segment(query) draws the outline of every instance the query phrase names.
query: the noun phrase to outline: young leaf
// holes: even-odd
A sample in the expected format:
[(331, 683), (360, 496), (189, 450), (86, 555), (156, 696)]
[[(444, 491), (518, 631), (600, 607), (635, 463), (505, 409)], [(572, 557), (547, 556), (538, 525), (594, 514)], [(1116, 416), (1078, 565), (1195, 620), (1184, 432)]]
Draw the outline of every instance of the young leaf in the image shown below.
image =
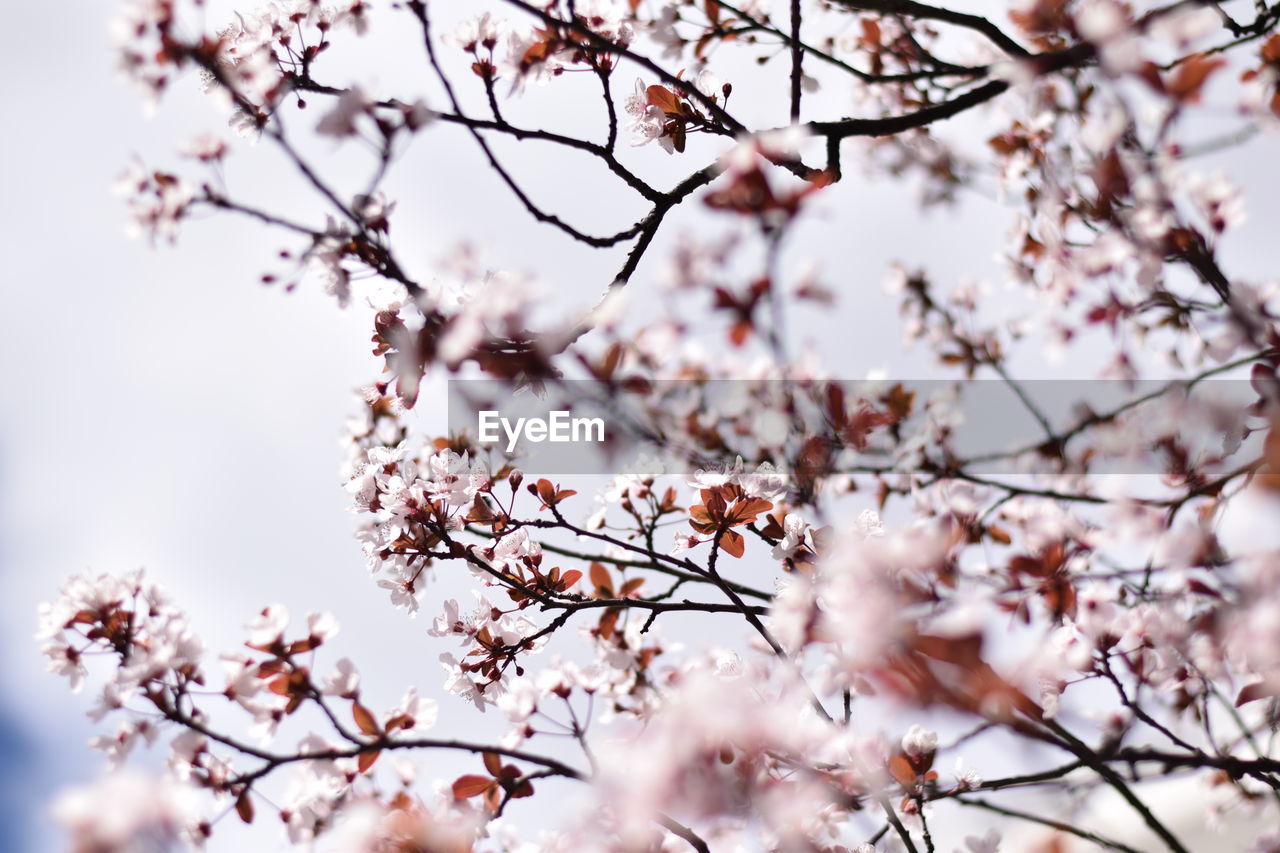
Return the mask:
[(240, 794), (235, 803), (235, 810), (237, 814), (244, 823), (249, 824), (253, 822), (255, 813), (253, 805), (249, 795), (249, 791), (247, 789)]
[(360, 753), (357, 761), (358, 771), (362, 774), (366, 773), (370, 770), (381, 754), (381, 750), (373, 750)]
[(465, 799), (486, 793), (489, 789), (495, 785), (495, 781), (491, 778), (478, 775), (464, 775), (455, 780), (452, 784), (452, 794), (457, 799)]
[(619, 591), (617, 597), (622, 598), (626, 598), (640, 589), (644, 583), (644, 577), (635, 577), (625, 582)]
[(368, 709), (358, 702), (353, 702), (352, 708), (353, 718), (360, 731), (367, 735), (374, 736), (381, 734), (381, 730), (374, 716)]
[(741, 558), (745, 550), (745, 541), (743, 537), (734, 530), (725, 530), (720, 539), (720, 548), (726, 553), (736, 558)]
[(904, 787), (912, 787), (915, 783), (917, 774), (907, 759), (901, 755), (894, 755), (889, 759), (888, 768), (891, 776)]
[(651, 85), (645, 90), (649, 104), (658, 108), (668, 115), (677, 116), (681, 115), (681, 97), (664, 86), (660, 85)]
[(597, 562), (592, 562), (589, 569), (589, 577), (594, 589), (594, 596), (598, 598), (614, 598), (612, 578), (606, 567)]

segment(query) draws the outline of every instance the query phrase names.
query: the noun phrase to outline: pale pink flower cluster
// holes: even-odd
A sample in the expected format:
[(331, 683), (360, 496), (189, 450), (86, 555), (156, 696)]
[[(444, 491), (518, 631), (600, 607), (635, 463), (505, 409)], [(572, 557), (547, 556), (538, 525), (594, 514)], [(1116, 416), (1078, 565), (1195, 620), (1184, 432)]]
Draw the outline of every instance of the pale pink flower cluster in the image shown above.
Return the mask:
[(621, 835), (624, 845), (652, 837), (650, 817), (655, 811), (728, 823), (729, 828), (745, 826), (747, 803), (754, 803), (756, 823), (751, 828), (767, 846), (786, 846), (834, 839), (834, 804), (840, 795), (839, 783), (787, 772), (791, 762), (805, 763), (849, 755), (850, 748), (813, 714), (802, 686), (784, 679), (776, 683), (757, 666), (742, 674), (717, 672), (715, 667), (691, 662), (640, 733), (613, 746), (603, 761), (605, 772), (599, 786), (605, 824), (595, 830)]
[(197, 193), (191, 185), (176, 175), (148, 170), (138, 161), (116, 180), (115, 192), (126, 199), (131, 217), (128, 229), (130, 236), (146, 236), (153, 241), (160, 239), (172, 243), (176, 240), (180, 223), (188, 213)]
[[(439, 507), (450, 529), (460, 530), (465, 511), (490, 484), (488, 469), (482, 462), (465, 458), (447, 449), (411, 458), (404, 441), (393, 446), (377, 445), (366, 448), (364, 459), (358, 462), (346, 487), (353, 500), (352, 510), (362, 518), (357, 537), (361, 542), (370, 572), (381, 576), (377, 585), (389, 590), (393, 604), (416, 614), (425, 583), (425, 559), (397, 545), (397, 541), (422, 541), (422, 524), (435, 516)], [(521, 531), (498, 546), (497, 560), (514, 557), (525, 534)]]
[(182, 841), (198, 844), (203, 840), (196, 828), (200, 815), (193, 791), (137, 772), (121, 772), (105, 776), (91, 784), (72, 787), (62, 792), (52, 806), (53, 817), (68, 831), (68, 849), (80, 853), (99, 853), (103, 851), (157, 851), (177, 849)]
[[(999, 829), (950, 831), (945, 800), (1046, 783), (1070, 795), (1107, 783), (1120, 793), (1175, 770), (1211, 776), (1232, 804), (1263, 809), (1277, 783), (1270, 736), (1280, 684), (1280, 563), (1274, 550), (1237, 548), (1225, 530), (1238, 498), (1275, 499), (1277, 455), (1277, 281), (1250, 281), (1224, 253), (1250, 226), (1238, 173), (1196, 170), (1183, 130), (1197, 109), (1226, 115), (1218, 94), (1246, 70), (1246, 120), (1277, 110), (1274, 14), (1224, 22), (1218, 10), (1184, 5), (1148, 10), (1114, 0), (1018, 0), (1007, 20), (803, 6), (804, 50), (788, 51), (786, 23), (769, 4), (555, 0), (526, 4), (519, 22), (468, 9), (437, 61), (432, 24), (449, 4), (394, 3), (386, 10), (422, 30), (443, 113), (407, 92), (325, 78), (321, 62), (340, 23), (365, 31), (369, 5), (276, 2), (205, 34), (194, 2), (131, 2), (117, 32), (122, 66), (154, 96), (195, 68), (241, 130), (274, 145), (325, 206), (302, 217), (232, 198), (224, 141), (201, 136), (182, 152), (212, 174), (204, 183), (137, 166), (122, 180), (136, 230), (169, 241), (195, 209), (218, 209), (284, 229), (306, 246), (280, 255), (343, 305), (365, 296), (385, 368), (350, 427), (343, 475), (367, 568), (398, 610), (428, 613), (446, 691), (477, 714), (495, 707), (508, 726), (496, 744), (462, 733), (423, 739), (438, 710), (410, 685), (397, 706), (372, 708), (370, 674), (331, 648), (338, 620), (270, 603), (245, 625), (245, 645), (207, 662), (185, 614), (140, 575), (72, 578), (39, 616), (47, 667), (80, 691), (96, 658), (108, 669), (89, 714), (114, 723), (91, 742), (114, 769), (151, 744), (166, 743), (167, 783), (122, 775), (65, 796), (56, 810), (79, 850), (134, 849), (198, 841), (218, 823), (269, 809), (291, 842), (358, 850), (508, 851), (837, 850), (931, 849), (997, 853)], [(1030, 444), (973, 457), (958, 446), (969, 400), (960, 382), (921, 392), (882, 378), (850, 388), (828, 380), (849, 368), (809, 335), (809, 319), (838, 323), (840, 356), (864, 309), (836, 315), (837, 279), (823, 285), (795, 233), (846, 197), (835, 183), (854, 173), (914, 180), (923, 206), (953, 203), (976, 187), (1011, 209), (1000, 278), (892, 266), (885, 289), (900, 303), (905, 340), (925, 346), (947, 378), (996, 378), (1016, 391), (1025, 348), (1093, 356), (1099, 375), (1127, 380), (1174, 373), (1183, 379), (1140, 406), (1045, 413), (1020, 399), (1039, 429)], [(556, 323), (531, 275), (489, 270), (465, 247), (423, 276), (390, 241), (397, 202), (382, 184), (412, 134), (432, 120), (478, 136), (503, 185), (542, 226), (594, 247), (628, 246), (626, 266), (591, 313)], [(657, 446), (588, 499), (573, 483), (524, 474), (461, 434), (422, 441), (403, 417), (438, 376), (475, 370), (539, 390), (588, 374), (634, 406)], [(530, 176), (508, 147), (527, 141), (596, 159), (644, 199), (647, 209), (615, 234), (579, 231), (555, 210), (556, 193), (580, 193), (595, 211), (595, 186), (573, 171)], [(984, 778), (958, 754), (979, 737), (983, 757), (1025, 741), (1071, 762), (1027, 779)], [(561, 78), (566, 98), (589, 85), (598, 134), (562, 129), (562, 104), (504, 106), (495, 93)], [(565, 827), (532, 841), (507, 823), (527, 796), (555, 804), (558, 784), (586, 786)], [(425, 795), (399, 757), (408, 749), (460, 751), (472, 768)], [(655, 141), (689, 172), (654, 184), (618, 144), (628, 124), (636, 146)], [(654, 275), (661, 218), (689, 198), (710, 208), (716, 228), (694, 217)], [(1191, 391), (1220, 369), (1258, 399), (1215, 401)], [(373, 154), (371, 181), (329, 180), (323, 157), (353, 158)], [(753, 64), (735, 90), (706, 67), (746, 45)], [(308, 107), (303, 123), (324, 143), (304, 144), (281, 106)], [(190, 789), (207, 790), (215, 821), (184, 801)], [(615, 72), (627, 62), (644, 69), (631, 92)], [(440, 591), (444, 566), (472, 595)], [(1152, 472), (1148, 478), (1104, 477), (1111, 465)], [(850, 285), (881, 275), (854, 265)]]
[(49, 659), (49, 670), (70, 678), (73, 689), (79, 690), (87, 672), (83, 655), (82, 634), (97, 622), (129, 614), (127, 653), (104, 694), (104, 702), (111, 706), (121, 705), (152, 681), (163, 678), (175, 669), (198, 667), (203, 650), (201, 643), (191, 630), (186, 615), (170, 603), (166, 594), (157, 586), (144, 583), (141, 571), (125, 576), (100, 575), (96, 577), (74, 576), (63, 585), (58, 599), (40, 607), (38, 637), (44, 641), (43, 651)]

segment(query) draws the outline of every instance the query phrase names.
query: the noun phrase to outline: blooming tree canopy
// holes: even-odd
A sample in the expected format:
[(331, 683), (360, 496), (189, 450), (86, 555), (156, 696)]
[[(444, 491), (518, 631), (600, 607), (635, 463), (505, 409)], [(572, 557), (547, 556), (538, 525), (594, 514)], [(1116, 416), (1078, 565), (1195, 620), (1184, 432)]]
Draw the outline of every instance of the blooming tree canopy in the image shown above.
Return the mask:
[[(343, 472), (365, 568), (393, 608), (423, 627), (418, 659), (436, 660), (458, 706), (508, 723), (494, 740), (434, 727), (439, 708), (410, 685), (395, 708), (367, 702), (358, 662), (328, 654), (338, 618), (261, 601), (238, 649), (207, 650), (181, 607), (144, 576), (75, 575), (39, 616), (49, 669), (92, 691), (108, 764), (122, 766), (142, 744), (168, 751), (163, 778), (132, 768), (56, 803), (77, 851), (130, 850), (211, 844), (236, 820), (265, 837), (350, 851), (931, 851), (1195, 849), (1152, 803), (1151, 783), (1183, 775), (1220, 793), (1211, 816), (1280, 815), (1280, 552), (1272, 541), (1229, 542), (1220, 525), (1250, 507), (1274, 514), (1280, 474), (1277, 280), (1248, 280), (1219, 246), (1244, 221), (1244, 194), (1225, 172), (1198, 170), (1196, 158), (1274, 131), (1280, 107), (1280, 7), (1259, 1), (1012, 0), (985, 15), (908, 0), (567, 0), (275, 2), (222, 15), (199, 0), (130, 0), (116, 29), (121, 67), (161, 110), (171, 88), (199, 83), (230, 119), (226, 136), (193, 139), (173, 168), (135, 164), (120, 183), (138, 233), (168, 243), (209, 214), (243, 217), (280, 236), (280, 256), (262, 259), (267, 286), (324, 289), (342, 306), (365, 312), (381, 372), (363, 392)], [(909, 182), (927, 207), (973, 192), (993, 193), (1017, 221), (1000, 254), (1011, 292), (998, 296), (913, 263), (874, 272), (898, 298), (907, 342), (931, 352), (946, 380), (929, 393), (887, 378), (849, 385), (842, 340), (801, 341), (803, 312), (856, 312), (864, 272), (812, 270), (790, 252), (817, 204), (858, 205), (845, 176), (856, 172)], [(618, 260), (590, 311), (556, 313), (524, 274), (487, 268), (479, 249), (425, 267), (397, 228), (397, 204), (423, 188), (395, 181), (397, 160), (434, 137), (477, 149), (506, 192), (486, 203), (526, 211), (532, 232), (552, 231)], [(669, 451), (665, 464), (633, 462), (595, 494), (464, 432), (420, 435), (411, 413), (434, 404), (424, 383), (437, 376), (498, 378), (535, 394), (583, 380), (635, 404), (645, 434)], [(1138, 390), (1117, 404), (1053, 413), (1019, 377), (1027, 342), (1094, 356), (1102, 374)], [(968, 380), (987, 378), (1012, 392), (1038, 433), (1014, 445), (976, 453), (959, 442)], [(592, 207), (593, 181), (565, 181), (545, 193), (536, 173), (551, 154), (580, 163), (641, 206), (634, 223), (559, 211)], [(227, 177), (226, 160), (272, 155), (306, 184), (307, 202), (273, 207)], [(381, 39), (414, 52), (396, 60), (414, 73), (356, 86), (344, 58)], [(1078, 804), (1107, 789), (1143, 831), (1145, 848), (1079, 816)], [(428, 757), (440, 752), (469, 754), (473, 772), (438, 780)], [(707, 406), (707, 382), (742, 381), (738, 405)], [(1223, 404), (1197, 392), (1228, 376), (1246, 399)], [(700, 212), (673, 242), (654, 242), (680, 209)], [(443, 578), (466, 580), (473, 598), (461, 602), (438, 592)], [(981, 138), (948, 134), (960, 116)], [(1016, 773), (993, 755), (1026, 756)], [(1251, 849), (1280, 850), (1275, 832)]]

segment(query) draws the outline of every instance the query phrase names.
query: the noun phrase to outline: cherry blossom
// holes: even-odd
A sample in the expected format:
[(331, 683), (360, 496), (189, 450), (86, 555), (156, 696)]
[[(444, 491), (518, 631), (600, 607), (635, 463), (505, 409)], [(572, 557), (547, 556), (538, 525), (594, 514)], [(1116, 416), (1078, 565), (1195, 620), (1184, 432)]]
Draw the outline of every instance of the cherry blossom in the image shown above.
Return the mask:
[[(315, 613), (258, 600), (223, 622), (244, 627), (233, 649), (206, 649), (187, 613), (144, 575), (73, 575), (39, 612), (38, 641), (48, 669), (78, 691), (99, 732), (91, 744), (118, 775), (65, 794), (54, 809), (78, 850), (202, 843), (238, 819), (256, 839), (349, 850), (769, 850), (991, 853), (1014, 844), (1019, 823), (1127, 851), (1117, 826), (1088, 826), (1063, 804), (1114, 796), (1154, 849), (1189, 853), (1184, 827), (1150, 804), (1175, 774), (1214, 785), (1228, 811), (1274, 816), (1280, 769), (1271, 736), (1280, 681), (1280, 575), (1277, 551), (1231, 534), (1242, 504), (1275, 502), (1280, 454), (1280, 282), (1234, 253), (1267, 209), (1246, 199), (1258, 181), (1240, 145), (1273, 132), (1280, 109), (1280, 18), (1272, 8), (1019, 0), (991, 15), (921, 4), (503, 0), (461, 10), (440, 2), (273, 3), (210, 22), (197, 1), (125, 3), (113, 30), (120, 66), (152, 102), (190, 81), (250, 140), (197, 136), (172, 169), (132, 164), (119, 183), (133, 231), (168, 243), (209, 216), (237, 216), (283, 241), (261, 281), (284, 291), (324, 290), (361, 325), (375, 360), (346, 429), (335, 491), (346, 490), (359, 556), (388, 618), (405, 618), (422, 643), (361, 662), (338, 626), (355, 601)], [(620, 417), (606, 480), (540, 469), (530, 444), (495, 449), (467, 428), (440, 428), (439, 380), (483, 378), (515, 394), (605, 400)], [(864, 234), (830, 238), (842, 208), (877, 217), (865, 189), (892, 178), (925, 208), (992, 204), (994, 268), (938, 267), (926, 250), (886, 268), (851, 256)], [(404, 179), (403, 160), (473, 146), (480, 222), (448, 222), (471, 239), (439, 250), (415, 228), (432, 193)], [(897, 322), (902, 343), (884, 363), (928, 365), (928, 383), (849, 364), (849, 340)], [(242, 186), (232, 166), (265, 154), (303, 185), (307, 202)], [(511, 267), (504, 205), (524, 216), (560, 268)], [(1123, 400), (1103, 403), (1030, 378), (1045, 356)], [(567, 306), (594, 269), (575, 252), (615, 253), (594, 294)], [(996, 433), (1021, 419), (1028, 431), (975, 451), (965, 429)], [(1008, 391), (1008, 410), (984, 404), (983, 385)], [(128, 770), (142, 761), (166, 774), (157, 781)], [(635, 197), (619, 221), (611, 191)], [(442, 751), (468, 763), (443, 777)], [(1216, 379), (1238, 396), (1214, 399)]]
[(192, 793), (186, 789), (166, 784), (162, 780), (131, 772), (106, 776), (94, 784), (72, 788), (61, 794), (53, 806), (54, 817), (70, 832), (70, 849), (77, 851), (144, 849), (167, 849), (195, 829), (198, 814)]

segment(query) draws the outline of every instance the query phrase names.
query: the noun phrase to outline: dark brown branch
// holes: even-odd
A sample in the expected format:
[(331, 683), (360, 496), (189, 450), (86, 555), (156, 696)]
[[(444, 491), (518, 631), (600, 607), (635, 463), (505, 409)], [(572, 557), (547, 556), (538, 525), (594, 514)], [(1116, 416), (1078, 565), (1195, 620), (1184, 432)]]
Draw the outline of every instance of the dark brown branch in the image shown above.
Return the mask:
[(1140, 817), (1149, 829), (1157, 835), (1173, 853), (1189, 853), (1183, 845), (1134, 792), (1121, 776), (1102, 759), (1099, 755), (1060, 724), (1051, 720), (1044, 724), (1056, 737), (1049, 740), (1075, 755), (1078, 759), (1095, 772), (1127, 802)]
[(780, 39), (788, 47), (798, 46), (805, 54), (839, 69), (866, 83), (903, 83), (926, 79), (950, 77), (980, 77), (986, 75), (990, 69), (986, 66), (969, 66), (949, 65), (943, 68), (939, 68), (883, 74), (867, 72), (840, 59), (829, 52), (792, 37), (781, 30), (753, 17), (740, 8), (729, 3), (716, 0), (716, 4), (750, 24), (743, 30), (763, 32)]
[[(636, 236), (641, 231), (642, 222), (611, 235), (599, 236), (587, 234), (570, 225), (555, 215), (544, 211), (532, 201), (497, 158), (488, 142), (476, 127), (467, 124), (469, 130), (490, 165), (530, 214), (540, 222), (552, 225), (574, 239), (594, 247), (608, 247)], [(418, 0), (407, 5), (419, 21), (422, 29), (424, 47), (430, 64), (444, 88), (455, 113), (461, 118), (465, 117), (453, 87), (437, 57), (431, 33), (429, 17), (424, 4)]]
[(685, 179), (662, 198), (640, 224), (639, 238), (627, 257), (623, 266), (615, 277), (613, 285), (618, 286), (627, 283), (634, 272), (667, 213), (698, 189), (710, 183), (720, 172), (719, 164), (713, 164), (702, 169)]
[(887, 820), (899, 837), (908, 853), (919, 853), (910, 834), (899, 818), (892, 804), (886, 795), (882, 793), (877, 796), (877, 801), (886, 815)]
[(521, 0), (505, 0), (510, 4), (536, 17), (547, 26), (562, 28), (588, 41), (593, 49), (621, 56), (655, 74), (658, 78), (684, 95), (690, 100), (698, 102), (724, 127), (720, 129), (725, 135), (732, 135), (746, 130), (745, 126), (733, 117), (711, 97), (701, 92), (695, 85), (663, 68), (649, 58), (608, 40), (576, 21), (567, 21), (551, 15), (534, 4)]
[(857, 136), (885, 136), (928, 125), (956, 115), (994, 98), (1009, 89), (1009, 83), (1002, 81), (991, 81), (951, 100), (924, 108), (912, 113), (881, 118), (851, 118), (835, 121), (810, 122), (807, 126), (817, 135), (838, 139)]
[(1025, 57), (1030, 55), (1026, 48), (1020, 45), (989, 20), (980, 16), (928, 5), (910, 0), (834, 0), (837, 4), (852, 11), (872, 11), (890, 15), (899, 15), (922, 20), (936, 20), (966, 28), (982, 34), (1012, 57)]
[(955, 801), (966, 806), (979, 808), (993, 813), (1041, 825), (1076, 836), (1107, 849), (1119, 851), (1123, 853), (1143, 853), (1143, 852), (1117, 841), (1062, 821), (1040, 816), (1027, 812), (996, 805), (980, 798), (954, 797)]
[(444, 749), (466, 751), (478, 754), (490, 752), (541, 766), (567, 778), (584, 779), (584, 774), (558, 760), (512, 748), (453, 739), (414, 738), (410, 739), (389, 739), (385, 735), (364, 745), (318, 752), (291, 754), (272, 753), (242, 742), (215, 730), (175, 707), (161, 707), (161, 713), (172, 722), (177, 723), (241, 753), (263, 760), (266, 764), (257, 770), (232, 780), (233, 784), (241, 784), (252, 781), (283, 765), (310, 760), (327, 760), (355, 757), (371, 750), (396, 749)]
[(611, 154), (616, 146), (619, 130), (619, 123), (611, 87), (611, 74), (608, 68), (597, 68), (597, 75), (601, 82), (603, 99), (605, 103), (608, 120), (608, 129), (605, 149)]
[[(433, 117), (443, 122), (481, 130), (489, 130), (502, 133), (518, 140), (532, 139), (544, 141), (587, 152), (600, 158), (611, 171), (648, 200), (656, 202), (663, 194), (644, 181), (620, 163), (609, 147), (578, 138), (540, 129), (523, 128), (512, 124), (504, 119), (500, 121), (481, 119), (448, 112), (435, 112)], [(319, 94), (332, 95), (342, 95), (346, 90), (322, 84), (308, 78), (292, 77), (291, 82), (295, 88)], [(407, 105), (396, 99), (378, 101), (375, 105), (379, 108), (401, 110)]]
[(710, 849), (706, 842), (689, 828), (664, 814), (660, 814), (657, 819), (658, 823), (671, 832), (684, 840), (699, 853), (710, 853)]
[(791, 0), (790, 19), (791, 30), (790, 43), (791, 64), (790, 79), (790, 120), (794, 124), (799, 122), (802, 90), (802, 63), (804, 52), (800, 42), (801, 14), (801, 0)]
[[(543, 551), (579, 560), (588, 563), (592, 562), (659, 572), (675, 578), (681, 582), (712, 583), (706, 577), (661, 564), (655, 560), (632, 560), (598, 554), (585, 553), (550, 543), (540, 542)], [(765, 601), (772, 601), (772, 595), (758, 589), (732, 582), (728, 582), (739, 594)], [(472, 526), (467, 526), (468, 532), (490, 538), (497, 538), (492, 533)]]

